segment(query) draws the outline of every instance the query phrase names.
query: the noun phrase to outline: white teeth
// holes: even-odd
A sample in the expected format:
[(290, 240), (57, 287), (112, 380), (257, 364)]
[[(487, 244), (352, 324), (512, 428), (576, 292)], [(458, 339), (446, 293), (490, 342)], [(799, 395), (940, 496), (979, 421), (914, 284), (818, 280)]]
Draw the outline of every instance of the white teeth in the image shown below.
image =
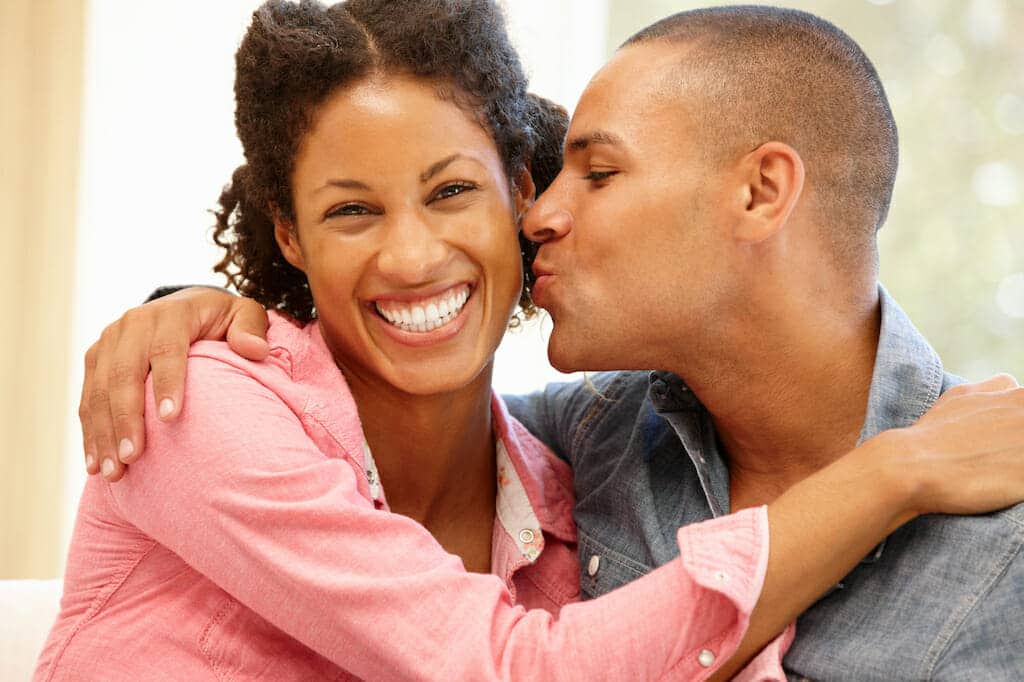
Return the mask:
[(402, 304), (395, 302), (377, 303), (376, 308), (380, 315), (390, 323), (406, 331), (415, 332), (427, 332), (443, 326), (458, 316), (469, 297), (469, 287), (464, 285), (458, 291), (452, 290), (427, 302), (416, 305)]

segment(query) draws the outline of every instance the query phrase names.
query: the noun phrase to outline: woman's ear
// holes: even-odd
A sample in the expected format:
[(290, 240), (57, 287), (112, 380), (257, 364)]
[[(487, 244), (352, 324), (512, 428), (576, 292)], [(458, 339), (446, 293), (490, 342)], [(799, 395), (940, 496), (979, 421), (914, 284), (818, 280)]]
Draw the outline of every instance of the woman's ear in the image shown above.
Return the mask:
[(802, 193), (805, 176), (804, 164), (798, 152), (789, 145), (779, 142), (767, 142), (746, 155), (740, 163), (738, 170), (741, 181), (742, 218), (735, 224), (733, 237), (739, 241), (752, 243), (763, 241), (778, 233), (784, 228)]
[(514, 186), (515, 190), (514, 197), (516, 217), (518, 221), (530, 206), (534, 203), (536, 191), (536, 189), (529, 166), (525, 165), (521, 170)]
[(271, 214), (273, 218), (275, 239), (284, 258), (294, 267), (304, 272), (304, 259), (296, 228), (293, 222), (283, 216), (276, 206), (271, 206)]

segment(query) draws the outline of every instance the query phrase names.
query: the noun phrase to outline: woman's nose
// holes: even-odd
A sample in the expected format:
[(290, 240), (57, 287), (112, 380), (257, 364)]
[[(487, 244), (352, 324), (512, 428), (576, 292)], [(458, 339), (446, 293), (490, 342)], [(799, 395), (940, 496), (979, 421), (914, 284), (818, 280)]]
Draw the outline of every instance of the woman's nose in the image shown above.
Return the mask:
[(377, 261), (380, 272), (387, 277), (403, 284), (414, 285), (428, 282), (435, 277), (449, 258), (450, 248), (437, 229), (419, 216), (409, 214), (396, 217), (393, 224), (387, 232), (384, 244), (380, 250)]

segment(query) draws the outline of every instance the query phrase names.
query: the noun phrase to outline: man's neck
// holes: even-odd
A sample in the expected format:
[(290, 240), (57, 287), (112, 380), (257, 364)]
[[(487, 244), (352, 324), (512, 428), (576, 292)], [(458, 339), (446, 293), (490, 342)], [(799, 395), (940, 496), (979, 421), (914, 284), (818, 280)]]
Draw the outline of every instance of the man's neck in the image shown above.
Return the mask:
[(864, 421), (878, 341), (880, 314), (877, 294), (839, 313), (822, 305), (776, 310), (766, 319), (749, 321), (744, 329), (734, 328), (700, 359), (682, 366), (681, 375), (710, 413), (730, 471), (730, 506), (732, 510), (769, 502), (798, 481), (825, 466), (855, 447)]

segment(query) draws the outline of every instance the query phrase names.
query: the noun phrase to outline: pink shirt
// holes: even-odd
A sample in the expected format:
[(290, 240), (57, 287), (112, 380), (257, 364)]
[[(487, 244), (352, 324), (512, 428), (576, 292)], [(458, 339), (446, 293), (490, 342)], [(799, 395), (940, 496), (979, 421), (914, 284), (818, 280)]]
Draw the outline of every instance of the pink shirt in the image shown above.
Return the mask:
[[(500, 481), (492, 549), (492, 575), (471, 574), (418, 523), (389, 511), (364, 442), (355, 403), (315, 324), (299, 327), (275, 313), (269, 332), (271, 355), (264, 363), (247, 362), (220, 343), (201, 342), (191, 349), (183, 415), (171, 425), (160, 422), (147, 389), (147, 453), (117, 485), (92, 477), (83, 494), (69, 557), (61, 610), (41, 657), (34, 679), (175, 680), (269, 680), (354, 679), (514, 680), (702, 679), (729, 656), (741, 639), (764, 580), (768, 551), (767, 514), (761, 507), (679, 530), (680, 558), (599, 599), (577, 604), (579, 575), (572, 518), (571, 471), (492, 400)], [(743, 680), (784, 680), (780, 662), (792, 634), (775, 642), (746, 668)]]

